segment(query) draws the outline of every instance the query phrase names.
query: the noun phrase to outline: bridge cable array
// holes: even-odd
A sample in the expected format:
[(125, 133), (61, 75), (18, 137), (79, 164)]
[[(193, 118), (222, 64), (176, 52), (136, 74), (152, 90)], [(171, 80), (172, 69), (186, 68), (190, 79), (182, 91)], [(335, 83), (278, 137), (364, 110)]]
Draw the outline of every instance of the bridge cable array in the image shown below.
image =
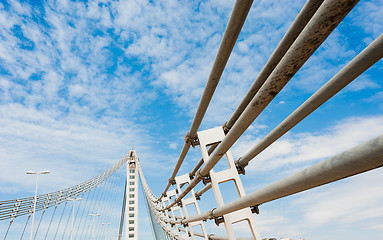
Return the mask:
[[(104, 231), (106, 226), (94, 228), (89, 214), (100, 214), (93, 220), (99, 224), (113, 220), (113, 210), (118, 214), (121, 210), (115, 207), (120, 206), (123, 200), (124, 184), (126, 181), (126, 169), (122, 168), (126, 162), (126, 158), (123, 158), (105, 172), (87, 181), (71, 187), (51, 193), (38, 195), (36, 203), (37, 226), (34, 231), (34, 235), (33, 239), (42, 239), (46, 240), (59, 239), (68, 239), (72, 232), (75, 240), (89, 239), (93, 233), (99, 235), (104, 235)], [(0, 201), (0, 209), (1, 223), (8, 219), (9, 223), (4, 233), (3, 240), (10, 239), (26, 239), (25, 233), (30, 223), (30, 219), (33, 213), (34, 197), (29, 197), (4, 201)], [(74, 210), (74, 205), (71, 201), (76, 201)], [(71, 225), (71, 220), (75, 221)]]

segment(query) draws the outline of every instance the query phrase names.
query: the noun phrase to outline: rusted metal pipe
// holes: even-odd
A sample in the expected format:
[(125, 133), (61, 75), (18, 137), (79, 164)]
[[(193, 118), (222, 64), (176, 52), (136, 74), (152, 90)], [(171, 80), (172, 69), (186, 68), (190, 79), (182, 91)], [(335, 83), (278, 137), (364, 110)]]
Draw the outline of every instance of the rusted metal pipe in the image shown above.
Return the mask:
[(383, 57), (383, 33), (379, 37), (368, 46), (333, 77), (298, 108), (288, 117), (274, 129), (254, 147), (236, 162), (237, 167), (240, 169), (248, 165), (249, 161), (251, 160), (301, 121), (341, 90), (354, 80), (361, 74), (373, 65)]
[(272, 54), (267, 62), (264, 66), (256, 79), (237, 108), (230, 118), (225, 124), (227, 128), (231, 128), (242, 113), (264, 83), (278, 64), (293, 43), (310, 20), (321, 4), (322, 4), (323, 0), (308, 0), (305, 4), (300, 12)]
[[(282, 58), (292, 44), (312, 17), (319, 7), (324, 0), (308, 0), (305, 4), (300, 12), (276, 48), (254, 82), (237, 108), (228, 121), (224, 125), (226, 134), (234, 124), (244, 110), (263, 84)], [(189, 174), (190, 177), (193, 178), (196, 172), (203, 164), (203, 159), (200, 159), (196, 166), (194, 168)], [(209, 150), (209, 155), (213, 152)]]
[[(253, 2), (253, 0), (237, 0), (234, 5), (230, 18), (225, 31), (214, 62), (206, 85), (189, 132), (188, 137), (192, 139), (196, 138), (196, 134), (204, 116), (216, 88), (238, 37)], [(166, 187), (159, 199), (160, 200), (166, 193), (174, 180), (185, 157), (191, 145), (190, 141), (186, 141), (180, 155), (172, 174)]]
[(304, 29), (290, 48), (264, 84), (241, 115), (223, 140), (218, 146), (215, 151), (211, 154), (209, 159), (201, 169), (197, 171), (196, 176), (178, 197), (165, 209), (168, 209), (173, 206), (178, 202), (200, 182), (238, 139), (252, 123), (256, 118), (266, 107), (282, 89), (295, 74), (328, 36), (352, 9), (357, 4), (358, 0), (325, 0)]
[(383, 167), (383, 134), (375, 138), (327, 159), (296, 173), (256, 191), (222, 206), (201, 214), (189, 217), (180, 221), (179, 224), (187, 223), (202, 220), (213, 219), (244, 208), (252, 206), (256, 206), (297, 193), (333, 182), (343, 179), (365, 172), (378, 168)]

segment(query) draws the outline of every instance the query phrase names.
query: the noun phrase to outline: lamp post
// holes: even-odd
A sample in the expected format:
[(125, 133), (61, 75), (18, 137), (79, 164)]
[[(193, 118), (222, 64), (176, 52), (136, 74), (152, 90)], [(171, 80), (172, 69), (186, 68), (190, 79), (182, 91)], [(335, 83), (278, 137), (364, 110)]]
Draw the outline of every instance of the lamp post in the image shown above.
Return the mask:
[(69, 239), (73, 240), (73, 236), (74, 224), (74, 218), (75, 206), (75, 202), (77, 201), (81, 201), (82, 199), (83, 198), (78, 198), (70, 199), (72, 198), (67, 198), (67, 201), (73, 201), (73, 206), (72, 217), (72, 221), (71, 234), (71, 238)]
[(30, 240), (33, 240), (33, 236), (34, 224), (35, 215), (37, 199), (38, 180), (39, 173), (40, 174), (48, 174), (51, 172), (49, 171), (42, 171), (38, 173), (33, 171), (27, 171), (26, 174), (36, 174), (36, 178), (35, 191), (34, 201), (33, 212), (32, 222), (31, 229)]
[(102, 214), (97, 214), (99, 213), (95, 214), (90, 214), (88, 215), (93, 217), (93, 240), (95, 240), (95, 218), (96, 216), (100, 216)]
[(107, 236), (108, 226), (112, 223), (103, 223), (101, 224), (106, 226), (105, 233), (105, 240), (107, 240)]

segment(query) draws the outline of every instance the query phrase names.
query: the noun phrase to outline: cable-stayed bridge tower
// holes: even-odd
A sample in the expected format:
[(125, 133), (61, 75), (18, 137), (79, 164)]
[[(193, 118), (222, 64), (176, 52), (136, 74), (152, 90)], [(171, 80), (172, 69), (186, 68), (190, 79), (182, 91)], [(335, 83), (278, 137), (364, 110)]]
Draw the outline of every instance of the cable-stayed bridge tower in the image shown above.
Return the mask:
[(135, 150), (131, 150), (127, 156), (126, 155), (127, 161), (127, 178), (125, 208), (125, 217), (126, 221), (125, 234), (125, 239), (137, 240), (138, 238), (138, 189), (139, 185), (138, 178), (139, 177), (137, 169), (138, 162), (138, 158)]

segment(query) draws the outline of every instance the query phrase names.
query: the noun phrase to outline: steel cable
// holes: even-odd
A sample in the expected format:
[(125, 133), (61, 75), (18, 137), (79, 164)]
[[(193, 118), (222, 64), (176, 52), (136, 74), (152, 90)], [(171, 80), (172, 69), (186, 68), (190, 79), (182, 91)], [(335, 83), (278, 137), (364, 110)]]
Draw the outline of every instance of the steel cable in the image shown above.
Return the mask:
[(22, 240), (23, 237), (27, 226), (31, 215), (29, 215), (24, 226), (22, 233), (20, 237), (20, 240)]

